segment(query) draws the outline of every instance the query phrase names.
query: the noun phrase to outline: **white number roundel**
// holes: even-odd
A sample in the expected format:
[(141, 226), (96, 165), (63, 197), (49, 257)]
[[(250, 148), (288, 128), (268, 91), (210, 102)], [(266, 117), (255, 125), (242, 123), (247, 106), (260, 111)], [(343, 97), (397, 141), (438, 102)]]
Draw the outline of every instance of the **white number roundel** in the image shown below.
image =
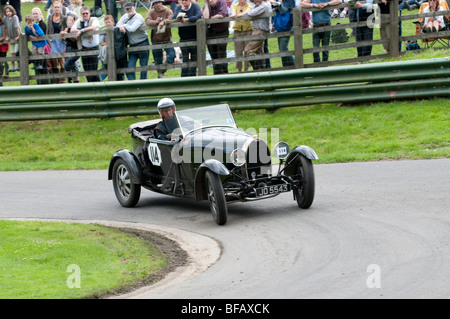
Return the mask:
[(157, 144), (153, 143), (150, 143), (148, 150), (149, 158), (152, 164), (156, 166), (161, 166), (162, 159), (160, 150)]

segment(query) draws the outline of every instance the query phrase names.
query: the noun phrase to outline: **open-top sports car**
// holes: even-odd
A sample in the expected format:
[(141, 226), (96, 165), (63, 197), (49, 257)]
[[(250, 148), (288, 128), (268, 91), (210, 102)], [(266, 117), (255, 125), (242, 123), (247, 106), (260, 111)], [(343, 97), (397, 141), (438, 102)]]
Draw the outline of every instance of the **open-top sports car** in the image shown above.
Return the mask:
[(121, 149), (112, 156), (108, 172), (108, 179), (112, 180), (115, 193), (120, 204), (125, 207), (133, 207), (138, 203), (142, 187), (158, 193), (198, 200), (208, 200), (215, 222), (220, 225), (226, 224), (228, 213), (227, 204), (236, 201), (252, 201), (270, 198), (292, 190), (294, 199), (300, 208), (309, 208), (313, 202), (315, 185), (312, 160), (318, 160), (317, 154), (310, 147), (302, 145), (290, 150), (286, 143), (278, 142), (274, 148), (274, 155), (280, 160), (280, 164), (272, 167), (272, 155), (265, 140), (239, 129), (227, 104), (216, 105), (175, 111), (175, 117), (177, 127), (170, 136), (170, 140), (163, 140), (155, 138), (155, 128), (162, 120), (152, 120), (131, 125), (128, 130), (131, 135), (132, 150)]

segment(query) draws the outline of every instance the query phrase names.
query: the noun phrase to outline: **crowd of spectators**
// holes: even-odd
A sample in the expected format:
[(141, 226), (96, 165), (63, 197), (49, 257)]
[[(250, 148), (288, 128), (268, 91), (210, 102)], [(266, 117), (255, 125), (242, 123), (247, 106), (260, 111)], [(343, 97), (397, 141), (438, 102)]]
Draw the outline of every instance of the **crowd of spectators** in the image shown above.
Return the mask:
[[(320, 9), (312, 12), (302, 11), (302, 29), (332, 26), (331, 19), (335, 17), (349, 17), (350, 22), (368, 21), (373, 11), (373, 0), (366, 0), (364, 4), (350, 0), (267, 0), (206, 0), (203, 8), (194, 0), (162, 0), (153, 0), (145, 17), (136, 11), (136, 2), (124, 0), (103, 0), (107, 14), (104, 18), (106, 27), (114, 29), (115, 51), (117, 56), (119, 46), (133, 48), (126, 54), (119, 54), (116, 61), (119, 68), (140, 68), (140, 79), (146, 79), (150, 53), (148, 49), (136, 50), (141, 46), (148, 46), (150, 42), (161, 46), (152, 50), (155, 65), (172, 64), (176, 59), (175, 48), (163, 46), (172, 42), (172, 32), (169, 24), (175, 22), (188, 23), (203, 18), (219, 20), (208, 25), (206, 39), (228, 38), (233, 32), (235, 58), (251, 57), (267, 53), (267, 39), (262, 39), (270, 32), (283, 32), (292, 30), (292, 11), (295, 6)], [(81, 63), (85, 71), (93, 71), (86, 75), (87, 82), (98, 82), (106, 77), (95, 74), (101, 60), (103, 69), (107, 68), (106, 38), (89, 32), (100, 29), (99, 20), (90, 9), (82, 4), (82, 0), (47, 0), (44, 10), (48, 12), (46, 23), (39, 8), (33, 8), (32, 15), (26, 16), (25, 34), (29, 36), (32, 43), (32, 54), (58, 53), (83, 51), (87, 52), (100, 50), (100, 55), (82, 55), (80, 64), (80, 57), (73, 55), (66, 58), (58, 58), (35, 60), (34, 67), (36, 74), (49, 72), (59, 74), (69, 71), (81, 71)], [(18, 54), (18, 41), (21, 31), (22, 17), (20, 7), (20, 0), (10, 0), (6, 6), (2, 4), (7, 0), (1, 0), (0, 35), (0, 57), (5, 57), (8, 49), (12, 56)], [(228, 63), (214, 63), (214, 60), (227, 58), (227, 43), (207, 44), (208, 51), (213, 61), (213, 74), (228, 74)], [(271, 64), (269, 59), (251, 59), (244, 63), (236, 61), (237, 72), (248, 71), (250, 66), (255, 70), (265, 69)], [(331, 28), (321, 28), (325, 31), (312, 32), (313, 47), (327, 46), (330, 44)], [(353, 28), (352, 34), (357, 42), (373, 40), (373, 27), (366, 25)], [(196, 25), (178, 27), (179, 42), (188, 42), (197, 41)], [(193, 45), (181, 47), (182, 62), (197, 62), (197, 47)], [(0, 75), (7, 77), (10, 72), (19, 71), (20, 66), (13, 61), (10, 68), (7, 63), (0, 63)], [(290, 35), (278, 37), (278, 45), (279, 53), (289, 51)], [(40, 41), (39, 36), (58, 34), (63, 35), (68, 33), (76, 34), (73, 38)], [(372, 45), (357, 46), (357, 57), (372, 55)], [(314, 63), (329, 61), (329, 51), (313, 53)], [(181, 68), (181, 76), (196, 76), (197, 66), (188, 65)], [(408, 8), (427, 0), (408, 0), (400, 3), (399, 9)], [(283, 55), (281, 58), (283, 67), (293, 66), (295, 62), (294, 57)], [(382, 15), (389, 15), (389, 0), (384, 0), (379, 4)], [(223, 17), (237, 17), (250, 16), (252, 20), (238, 20), (231, 22), (220, 22)], [(391, 32), (383, 25), (380, 32), (382, 38), (388, 38)], [(158, 78), (164, 78), (166, 69), (162, 66), (157, 69)], [(146, 30), (141, 29), (144, 25), (156, 27), (151, 30), (150, 41)], [(329, 8), (342, 3), (350, 5), (342, 10)], [(131, 71), (126, 73), (126, 78), (130, 80), (136, 79), (136, 73)], [(260, 15), (275, 10), (274, 17), (260, 17)], [(102, 7), (102, 0), (94, 0), (95, 8)], [(64, 83), (67, 77), (59, 77), (58, 83)], [(68, 78), (69, 82), (78, 82), (79, 78)], [(116, 79), (124, 79), (123, 73)], [(8, 44), (9, 39), (14, 39), (13, 43)], [(383, 46), (389, 52), (388, 45)], [(430, 24), (430, 30), (434, 27)]]

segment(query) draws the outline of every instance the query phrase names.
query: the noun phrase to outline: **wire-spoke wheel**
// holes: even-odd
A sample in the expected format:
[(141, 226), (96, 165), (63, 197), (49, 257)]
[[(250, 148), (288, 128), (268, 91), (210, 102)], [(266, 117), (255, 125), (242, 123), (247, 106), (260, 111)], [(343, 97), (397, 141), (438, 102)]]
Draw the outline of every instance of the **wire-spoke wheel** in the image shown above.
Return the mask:
[(114, 164), (112, 177), (114, 190), (117, 198), (120, 204), (125, 207), (134, 207), (138, 202), (140, 197), (141, 189), (141, 185), (132, 183), (131, 178), (130, 171), (128, 166), (123, 159), (118, 159)]
[(227, 217), (228, 213), (227, 210), (227, 206), (222, 184), (220, 179), (218, 175), (212, 171), (208, 170), (205, 175), (207, 196), (210, 204), (210, 208), (214, 218), (215, 222), (219, 225), (224, 225), (227, 221)]

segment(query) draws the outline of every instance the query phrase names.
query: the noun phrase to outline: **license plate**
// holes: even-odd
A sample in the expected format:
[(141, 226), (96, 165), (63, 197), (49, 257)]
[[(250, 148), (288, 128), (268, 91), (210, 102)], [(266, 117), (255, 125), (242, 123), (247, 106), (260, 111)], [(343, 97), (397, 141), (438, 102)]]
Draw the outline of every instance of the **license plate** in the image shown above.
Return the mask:
[(290, 184), (282, 184), (278, 185), (275, 185), (262, 187), (256, 188), (256, 196), (258, 197), (276, 194), (278, 194), (283, 192), (287, 192), (291, 190)]

